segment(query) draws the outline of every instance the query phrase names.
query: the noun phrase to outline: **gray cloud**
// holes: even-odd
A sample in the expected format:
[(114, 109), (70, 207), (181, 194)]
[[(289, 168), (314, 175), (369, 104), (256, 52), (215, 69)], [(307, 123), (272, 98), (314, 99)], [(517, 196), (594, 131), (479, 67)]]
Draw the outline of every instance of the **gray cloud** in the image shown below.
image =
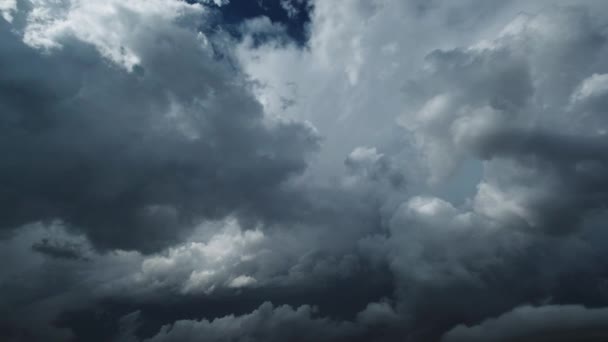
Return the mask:
[[(401, 119), (404, 126), (411, 129), (421, 147), (425, 150), (432, 175), (437, 179), (449, 174), (466, 154), (485, 160), (485, 178), (476, 197), (479, 210), (498, 219), (517, 219), (514, 225), (524, 224), (535, 230), (551, 233), (573, 232), (588, 211), (605, 208), (607, 189), (600, 175), (605, 167), (604, 151), (607, 142), (597, 119), (593, 119), (590, 111), (586, 113), (568, 104), (571, 98), (576, 102), (589, 98), (597, 99), (592, 87), (600, 87), (597, 76), (607, 68), (602, 57), (606, 49), (606, 39), (601, 20), (582, 8), (549, 10), (539, 15), (522, 14), (507, 26), (497, 38), (482, 41), (465, 49), (438, 50), (427, 56), (430, 76), (412, 86), (418, 89), (415, 94), (427, 93), (431, 97), (412, 115), (406, 114)], [(488, 197), (500, 198), (513, 204), (510, 210)], [(564, 39), (554, 39), (565, 30), (569, 33)]]
[(593, 309), (575, 305), (553, 306), (547, 306), (533, 307), (529, 306), (519, 307), (496, 318), (487, 320), (478, 325), (469, 327), (463, 325), (454, 328), (445, 334), (442, 340), (446, 342), (467, 341), (565, 341), (604, 341), (608, 336), (608, 330), (606, 326), (608, 322), (608, 310), (601, 308)]
[(0, 6), (0, 131), (1, 258), (20, 261), (0, 271), (2, 331), (15, 340), (101, 340), (265, 340), (433, 341), (444, 340), (492, 339), (560, 334), (595, 334), (604, 309), (584, 309), (607, 306), (605, 224), (608, 199), (605, 108), (608, 91), (606, 4), (602, 1), (402, 1), (350, 1), (340, 5), (312, 0), (308, 42), (290, 42), (283, 25), (261, 17), (238, 24), (242, 40), (228, 36), (208, 6), (168, 0), (107, 2), (29, 0)]
[[(25, 26), (25, 41), (35, 45), (50, 45), (48, 53), (26, 46), (6, 22), (2, 20), (2, 51), (3, 78), (0, 86), (4, 113), (1, 126), (2, 145), (2, 226), (6, 228), (44, 219), (60, 219), (85, 231), (97, 247), (151, 250), (168, 245), (180, 237), (175, 228), (191, 226), (204, 217), (219, 217), (238, 210), (254, 212), (259, 202), (270, 201), (290, 175), (300, 172), (306, 165), (305, 156), (316, 147), (316, 136), (309, 127), (298, 123), (266, 119), (260, 105), (248, 91), (248, 87), (226, 63), (213, 57), (217, 52), (197, 38), (196, 22), (190, 25), (193, 16), (202, 15), (195, 6), (178, 5), (157, 1), (152, 7), (156, 6), (176, 16), (158, 20), (156, 13), (126, 13), (117, 19), (125, 30), (122, 42), (107, 41), (92, 34), (67, 32), (56, 37), (45, 37), (53, 28)], [(86, 10), (97, 9), (94, 4), (68, 10), (57, 4), (35, 2), (31, 11), (17, 14), (30, 19), (37, 7), (68, 12), (65, 26), (90, 14)]]
[(257, 309), (249, 314), (241, 316), (228, 316), (209, 321), (205, 320), (199, 321), (177, 321), (170, 327), (163, 327), (157, 336), (145, 341), (155, 342), (168, 341), (294, 341), (349, 341), (357, 333), (357, 328), (351, 324), (343, 322), (335, 322), (328, 319), (315, 317), (315, 309), (309, 306), (302, 306), (296, 309), (286, 306), (275, 307), (269, 302), (263, 304)]
[(41, 241), (37, 242), (32, 245), (32, 249), (37, 252), (49, 255), (49, 256), (57, 258), (73, 259), (77, 260), (83, 258), (81, 248), (81, 246), (77, 244), (63, 241), (54, 241), (47, 239), (42, 239)]

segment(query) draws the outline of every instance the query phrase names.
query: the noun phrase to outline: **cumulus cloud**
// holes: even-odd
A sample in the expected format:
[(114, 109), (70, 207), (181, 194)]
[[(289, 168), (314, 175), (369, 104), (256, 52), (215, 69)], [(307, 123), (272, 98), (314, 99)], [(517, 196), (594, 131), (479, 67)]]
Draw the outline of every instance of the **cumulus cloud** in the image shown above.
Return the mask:
[(17, 0), (4, 0), (0, 2), (0, 13), (5, 20), (11, 23), (13, 19), (12, 12), (16, 10), (17, 4)]
[(281, 183), (305, 167), (307, 154), (315, 149), (317, 136), (307, 125), (275, 118), (267, 119), (261, 106), (249, 92), (248, 86), (226, 60), (216, 58), (217, 52), (199, 27), (204, 24), (205, 9), (184, 2), (159, 0), (154, 2), (35, 1), (20, 5), (19, 19), (13, 28), (5, 21), (2, 25), (3, 90), (1, 96), (3, 169), (2, 227), (6, 228), (44, 219), (58, 219), (85, 231), (97, 247), (152, 251), (176, 241), (180, 227), (192, 226), (201, 218), (216, 217), (241, 210), (263, 215), (262, 211), (248, 210), (280, 192)]
[(56, 258), (77, 259), (82, 258), (81, 246), (79, 244), (70, 242), (62, 241), (54, 241), (47, 239), (43, 239), (39, 242), (37, 242), (32, 245), (33, 250)]
[[(495, 219), (515, 220), (515, 224), (550, 233), (560, 233), (574, 230), (587, 211), (604, 207), (606, 190), (596, 173), (603, 169), (605, 160), (603, 152), (606, 143), (596, 113), (584, 112), (568, 105), (568, 98), (577, 103), (601, 91), (601, 77), (595, 73), (605, 69), (603, 58), (606, 38), (601, 25), (585, 9), (553, 9), (538, 15), (522, 14), (509, 24), (496, 38), (482, 41), (469, 47), (434, 51), (427, 56), (429, 75), (408, 86), (431, 95), (417, 111), (400, 117), (402, 124), (412, 131), (420, 148), (425, 152), (433, 181), (450, 172), (468, 153), (485, 161), (485, 176), (475, 200), (478, 210)], [(559, 35), (564, 35), (565, 39), (554, 39)], [(572, 66), (565, 72), (564, 65)]]
[(205, 242), (190, 241), (184, 244), (169, 248), (166, 252), (159, 255), (147, 257), (142, 260), (140, 270), (130, 278), (131, 286), (137, 287), (141, 290), (150, 284), (157, 288), (165, 289), (182, 293), (210, 293), (219, 287), (238, 288), (255, 285), (256, 279), (246, 274), (239, 274), (239, 267), (255, 258), (259, 252), (258, 248), (266, 237), (261, 231), (257, 230), (242, 231), (236, 222), (232, 219), (218, 224), (225, 225), (217, 231)]
[[(16, 230), (10, 238), (1, 242), (3, 259), (21, 261), (0, 271), (0, 284), (5, 294), (0, 302), (0, 312), (5, 312), (0, 325), (13, 328), (8, 335), (37, 340), (47, 336), (60, 340), (72, 335), (73, 324), (78, 324), (79, 316), (88, 316), (89, 310), (102, 311), (113, 324), (118, 324), (117, 313), (123, 313), (134, 305), (145, 305), (154, 312), (167, 310), (164, 305), (173, 303), (170, 323), (188, 311), (189, 301), (202, 301), (203, 310), (196, 311), (203, 317), (220, 317), (227, 312), (217, 305), (229, 305), (240, 312), (260, 303), (260, 297), (285, 301), (285, 293), (291, 293), (295, 296), (317, 293), (323, 297), (327, 289), (362, 277), (375, 275), (354, 254), (330, 253), (329, 247), (314, 246), (317, 239), (305, 228), (286, 232), (278, 230), (243, 229), (233, 217), (224, 220), (207, 222), (195, 228), (186, 241), (153, 254), (115, 250), (101, 253), (95, 249), (85, 235), (75, 234), (58, 222), (49, 225), (35, 224)], [(344, 299), (358, 304), (353, 307), (362, 309), (377, 294), (366, 291), (377, 291), (373, 282), (344, 292), (362, 296), (362, 300)], [(108, 329), (95, 339), (110, 339), (120, 332)], [(33, 318), (27, 323), (19, 319), (25, 316)], [(81, 338), (92, 338), (95, 334), (94, 330), (91, 334)], [(141, 315), (147, 315), (151, 312), (146, 308)], [(268, 288), (274, 289), (272, 294), (266, 293)], [(7, 315), (12, 311), (20, 315)]]
[[(605, 32), (600, 14), (606, 6), (586, 3), (589, 7), (552, 7), (545, 3), (506, 2), (497, 15), (467, 23), (463, 13), (482, 14), (489, 7), (436, 4), (408, 13), (414, 3), (381, 2), (370, 5), (355, 1), (337, 9), (316, 3), (309, 51), (269, 45), (241, 50), (241, 61), (248, 72), (264, 84), (255, 92), (270, 113), (284, 109), (288, 115), (308, 119), (329, 136), (309, 173), (336, 174), (340, 169), (332, 164), (336, 154), (348, 154), (349, 184), (359, 184), (355, 180), (376, 175), (382, 158), (408, 158), (404, 173), (411, 198), (382, 212), (385, 233), (361, 239), (361, 246), (371, 258), (378, 256), (388, 262), (397, 279), (398, 309), (414, 317), (409, 323), (419, 339), (432, 338), (424, 326), (447, 327), (458, 320), (473, 321), (507, 309), (527, 299), (543, 300), (538, 294), (565, 275), (576, 259), (568, 254), (590, 255), (592, 247), (578, 237), (557, 241), (550, 237), (580, 231), (589, 215), (601, 213), (606, 203), (602, 178), (605, 143), (601, 129), (602, 115), (580, 105), (592, 95), (602, 97), (600, 76), (605, 72)], [(437, 197), (416, 194), (432, 193), (473, 158), (483, 170), (481, 179), (471, 179), (470, 200), (460, 198), (458, 205)], [(417, 32), (424, 29), (429, 38), (416, 40), (417, 49), (400, 50), (401, 46), (413, 46), (406, 35), (396, 36), (395, 32)], [(503, 295), (468, 311), (465, 303), (472, 298), (492, 298), (496, 292)], [(396, 122), (405, 129), (405, 140), (381, 125)], [(547, 255), (564, 260), (565, 268), (547, 266)], [(503, 284), (531, 278), (532, 286), (512, 286), (508, 291)], [(390, 192), (381, 191), (387, 204), (395, 201)], [(283, 98), (295, 98), (291, 106), (283, 108)], [(311, 66), (276, 72), (294, 64)], [(412, 26), (402, 23), (413, 12)], [(601, 273), (598, 269), (589, 271), (591, 279)], [(315, 115), (329, 112), (342, 113), (338, 116)], [(327, 88), (318, 91), (319, 78)], [(396, 141), (403, 141), (403, 147), (395, 149)], [(536, 269), (544, 269), (541, 275), (534, 275)]]
[[(608, 6), (602, 0), (347, 1), (339, 5), (325, 1), (261, 1), (248, 7), (225, 1), (130, 0), (118, 2), (25, 0), (0, 2), (0, 197), (0, 257), (20, 261), (1, 270), (0, 325), (12, 339), (139, 340), (281, 341), (285, 340), (412, 341), (508, 340), (513, 338), (600, 337), (607, 304), (605, 226), (608, 196), (605, 110), (608, 96), (607, 31)], [(298, 24), (306, 41), (294, 41), (288, 31)], [(246, 12), (256, 10), (269, 15), (251, 19)], [(243, 15), (227, 25), (222, 16)]]

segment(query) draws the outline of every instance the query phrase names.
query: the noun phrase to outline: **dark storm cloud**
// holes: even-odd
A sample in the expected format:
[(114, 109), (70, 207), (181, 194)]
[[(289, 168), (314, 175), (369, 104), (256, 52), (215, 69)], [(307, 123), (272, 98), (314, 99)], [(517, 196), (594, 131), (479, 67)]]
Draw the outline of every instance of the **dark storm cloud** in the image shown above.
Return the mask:
[[(0, 259), (19, 260), (0, 269), (0, 336), (16, 340), (87, 341), (424, 341), (511, 340), (515, 338), (584, 337), (602, 334), (608, 300), (605, 223), (608, 200), (605, 105), (608, 92), (606, 5), (590, 0), (575, 7), (547, 7), (545, 1), (469, 1), (349, 1), (339, 5), (323, 1), (279, 1), (272, 2), (202, 1), (206, 6), (173, 0), (33, 1), (0, 4), (0, 176)], [(481, 170), (482, 176), (465, 174), (471, 198), (441, 199), (435, 190), (467, 162)], [(310, 19), (305, 48), (289, 40), (289, 26), (302, 24), (300, 15)], [(222, 29), (237, 25), (240, 36), (228, 37)]]
[(185, 341), (259, 341), (349, 341), (356, 335), (357, 329), (352, 323), (335, 322), (325, 318), (316, 318), (312, 306), (302, 306), (296, 309), (286, 306), (275, 307), (270, 303), (264, 303), (257, 309), (249, 314), (241, 316), (228, 316), (210, 321), (205, 320), (199, 321), (177, 321), (171, 326), (164, 327), (156, 336), (146, 341), (154, 342)]
[(556, 305), (535, 307), (526, 306), (517, 308), (496, 318), (487, 320), (476, 326), (458, 326), (451, 330), (443, 336), (442, 341), (449, 342), (465, 341), (469, 342), (482, 341), (494, 342), (505, 341), (519, 341), (524, 342), (531, 341), (579, 341), (598, 342), (605, 341), (608, 337), (608, 310), (603, 308), (593, 309), (575, 305), (560, 306)]
[(61, 241), (52, 241), (48, 239), (44, 239), (39, 242), (33, 244), (32, 249), (37, 252), (48, 255), (55, 258), (62, 258), (76, 260), (83, 259), (81, 248), (83, 248), (80, 245), (73, 243)]
[[(1, 69), (0, 92), (3, 115), (0, 127), (2, 158), (1, 165), (1, 227), (11, 228), (37, 220), (58, 219), (85, 231), (97, 247), (151, 250), (168, 245), (179, 237), (179, 227), (186, 227), (205, 217), (218, 217), (233, 211), (244, 210), (258, 202), (270, 200), (286, 179), (304, 168), (306, 154), (316, 148), (316, 136), (307, 126), (288, 122), (264, 122), (262, 107), (249, 92), (247, 87), (225, 63), (213, 59), (201, 45), (191, 27), (163, 23), (162, 40), (157, 40), (161, 31), (136, 34), (135, 49), (139, 51), (141, 61), (131, 72), (110, 64), (88, 45), (68, 36), (62, 49), (45, 54), (24, 44), (3, 19), (1, 35)], [(125, 25), (136, 28), (145, 18), (136, 18), (132, 23), (127, 17)], [(181, 53), (175, 54), (172, 49), (180, 49)]]
[[(591, 226), (584, 224), (591, 216), (603, 213), (608, 203), (608, 190), (604, 179), (606, 140), (605, 127), (595, 105), (605, 93), (604, 83), (606, 42), (603, 20), (581, 8), (554, 8), (537, 15), (520, 15), (494, 39), (486, 39), (469, 47), (433, 51), (427, 57), (422, 79), (408, 85), (405, 90), (414, 106), (422, 101), (418, 108), (401, 116), (401, 123), (411, 131), (428, 164), (431, 181), (439, 181), (450, 174), (464, 158), (472, 156), (483, 161), (484, 175), (471, 202), (461, 207), (434, 197), (414, 197), (404, 203), (391, 216), (388, 236), (365, 241), (370, 253), (380, 255), (385, 253), (396, 278), (396, 312), (412, 319), (405, 323), (414, 340), (437, 340), (441, 331), (460, 322), (470, 324), (504, 312), (522, 303), (540, 303), (548, 298), (556, 303), (589, 303), (605, 306), (605, 299), (600, 290), (584, 295), (586, 288), (597, 288), (605, 275), (602, 262), (597, 262), (595, 255), (603, 253), (599, 247), (578, 234), (600, 230), (603, 225)], [(550, 236), (570, 233), (558, 239)], [(581, 105), (586, 101), (594, 101), (587, 107)], [(564, 39), (554, 37), (568, 32)]]
[[(336, 320), (321, 315), (317, 307), (306, 305), (294, 307), (287, 305), (274, 305), (269, 302), (265, 302), (254, 310), (241, 315), (229, 315), (210, 320), (180, 320), (165, 326), (154, 336), (143, 340), (148, 342), (179, 341), (191, 342), (198, 341), (302, 341), (389, 341), (399, 335), (393, 335), (397, 328), (400, 319), (386, 302), (375, 302), (371, 303), (361, 311), (351, 320)], [(117, 341), (128, 341), (133, 337), (132, 333), (140, 322), (140, 312), (135, 312), (122, 318), (121, 321), (129, 324), (122, 329), (128, 332), (117, 339)]]
[(412, 317), (406, 323), (406, 331), (412, 332), (415, 340), (437, 340), (442, 332), (457, 324), (474, 324), (488, 317), (499, 315), (522, 303), (584, 303), (590, 305), (606, 305), (602, 279), (606, 276), (605, 265), (601, 260), (603, 252), (590, 244), (586, 238), (535, 238), (516, 230), (494, 229), (490, 223), (472, 213), (454, 211), (443, 203), (417, 200), (402, 209), (393, 220), (390, 239), (375, 250), (381, 253), (388, 250), (391, 268), (396, 276), (396, 310), (406, 317)]
[[(243, 315), (258, 307), (263, 301), (270, 300), (278, 305), (286, 304), (295, 307), (312, 303), (319, 307), (319, 315), (340, 320), (351, 319), (370, 302), (375, 301), (392, 293), (392, 278), (386, 269), (370, 263), (351, 249), (354, 238), (344, 232), (354, 224), (367, 224), (343, 221), (345, 228), (336, 229), (330, 234), (323, 233), (327, 226), (242, 231), (226, 222), (198, 228), (188, 241), (157, 254), (145, 255), (135, 252), (95, 252), (82, 236), (75, 236), (60, 225), (50, 226), (39, 225), (18, 230), (13, 238), (0, 245), (3, 259), (21, 261), (0, 274), (3, 296), (0, 302), (0, 311), (15, 314), (4, 315), (0, 322), (20, 331), (21, 336), (31, 335), (30, 340), (41, 340), (44, 336), (61, 342), (63, 334), (73, 334), (76, 341), (107, 341), (116, 336), (118, 321), (121, 316), (134, 310), (141, 310), (142, 321), (133, 334), (138, 338), (151, 337), (163, 326), (184, 319), (212, 319), (231, 314)], [(59, 257), (31, 249), (32, 245), (52, 248), (78, 245), (83, 259), (77, 260)], [(24, 316), (33, 317), (27, 324), (18, 318)], [(321, 241), (315, 236), (325, 236)]]

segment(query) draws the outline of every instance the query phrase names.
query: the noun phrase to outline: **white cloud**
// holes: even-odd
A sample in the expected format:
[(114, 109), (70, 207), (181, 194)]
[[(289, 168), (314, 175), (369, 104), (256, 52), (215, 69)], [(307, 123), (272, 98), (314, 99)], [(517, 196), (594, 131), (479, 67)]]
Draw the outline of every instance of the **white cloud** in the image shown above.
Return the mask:
[(603, 96), (608, 94), (608, 74), (592, 74), (589, 78), (585, 79), (577, 90), (572, 96), (573, 103), (574, 102), (584, 101), (592, 97)]
[(255, 284), (258, 281), (254, 278), (249, 276), (244, 275), (240, 275), (233, 279), (229, 282), (228, 286), (232, 288), (238, 288), (247, 287)]
[(307, 341), (311, 340), (320, 341), (346, 341), (354, 335), (356, 328), (349, 322), (334, 321), (324, 317), (316, 317), (316, 308), (306, 305), (295, 308), (286, 305), (280, 306), (275, 306), (267, 302), (250, 313), (238, 316), (231, 315), (211, 320), (181, 320), (169, 325), (163, 326), (159, 333), (146, 341), (151, 342), (165, 342), (174, 341), (191, 342), (198, 341), (202, 338), (210, 342), (232, 340), (238, 341), (243, 340), (255, 342)]
[(243, 264), (254, 262), (259, 249), (266, 238), (263, 232), (256, 230), (242, 231), (237, 222), (231, 218), (221, 222), (219, 230), (213, 233), (208, 241), (200, 242), (190, 241), (171, 248), (161, 254), (144, 258), (141, 264), (141, 269), (130, 278), (134, 286), (142, 288), (150, 286), (159, 290), (167, 289), (177, 291), (181, 293), (205, 293), (209, 294), (226, 283), (228, 287), (244, 287), (255, 283), (255, 279), (238, 273)]
[(6, 21), (11, 22), (13, 21), (13, 12), (16, 11), (17, 7), (17, 0), (0, 0), (0, 14)]
[(188, 4), (184, 1), (176, 1), (156, 0), (148, 1), (136, 0), (118, 1), (52, 0), (31, 0), (32, 7), (27, 16), (27, 23), (23, 31), (24, 42), (33, 47), (48, 49), (56, 49), (61, 47), (66, 39), (74, 38), (94, 46), (98, 49), (101, 54), (113, 62), (130, 70), (141, 62), (142, 55), (145, 51), (140, 41), (161, 32), (175, 30), (174, 23), (177, 19), (199, 21), (204, 12), (202, 7)]

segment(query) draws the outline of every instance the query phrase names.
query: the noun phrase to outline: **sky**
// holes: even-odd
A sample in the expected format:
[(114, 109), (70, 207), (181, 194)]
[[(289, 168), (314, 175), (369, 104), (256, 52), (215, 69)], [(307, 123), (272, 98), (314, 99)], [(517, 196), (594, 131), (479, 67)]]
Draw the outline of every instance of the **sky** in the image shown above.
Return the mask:
[(608, 341), (608, 2), (601, 0), (0, 0), (0, 301), (0, 341), (151, 342), (264, 342), (303, 341), (410, 342)]

